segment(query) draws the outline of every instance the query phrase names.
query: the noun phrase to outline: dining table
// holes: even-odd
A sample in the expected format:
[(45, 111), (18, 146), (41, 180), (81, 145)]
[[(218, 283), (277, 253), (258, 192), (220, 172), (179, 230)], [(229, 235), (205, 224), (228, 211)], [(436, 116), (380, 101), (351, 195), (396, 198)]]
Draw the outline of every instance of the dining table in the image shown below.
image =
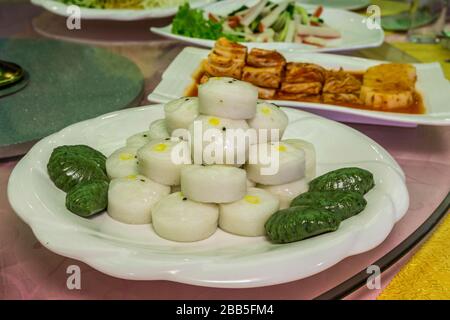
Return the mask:
[[(444, 243), (450, 239), (450, 232), (445, 232), (450, 224), (448, 213), (450, 201), (450, 126), (430, 126), (424, 125), (394, 126), (384, 123), (371, 124), (353, 122), (349, 119), (339, 119), (345, 124), (369, 137), (388, 151), (404, 171), (410, 200), (408, 211), (395, 225), (387, 238), (378, 246), (366, 252), (346, 258), (328, 269), (306, 278), (287, 283), (257, 288), (233, 289), (205, 287), (160, 280), (142, 281), (120, 279), (105, 274), (82, 262), (51, 252), (38, 241), (29, 226), (20, 219), (8, 202), (7, 187), (10, 174), (26, 151), (0, 156), (0, 299), (219, 299), (228, 300), (251, 299), (289, 300), (294, 299), (397, 299), (450, 298), (450, 262), (450, 255)], [(4, 1), (0, 2), (0, 38), (8, 41), (22, 39), (88, 46), (116, 54), (127, 59), (136, 65), (143, 78), (142, 92), (136, 93), (136, 98), (120, 108), (150, 105), (146, 97), (158, 84), (164, 71), (177, 55), (188, 44), (160, 37), (150, 32), (150, 27), (167, 24), (170, 18), (122, 22), (110, 21), (82, 20), (81, 30), (65, 29), (65, 18), (49, 12), (26, 1)], [(386, 32), (385, 41), (378, 47), (336, 53), (349, 56), (408, 63), (440, 62), (445, 76), (450, 80), (450, 51), (439, 44), (417, 44), (408, 42), (404, 33)], [(73, 265), (80, 267), (82, 277), (81, 288), (74, 289), (67, 286), (68, 270)], [(380, 286), (368, 285), (369, 267), (374, 265), (382, 270)], [(375, 3), (382, 5), (384, 1), (378, 0)], [(33, 58), (32, 47), (28, 53)], [(48, 59), (54, 58), (49, 51)], [(28, 148), (35, 142), (31, 141)]]

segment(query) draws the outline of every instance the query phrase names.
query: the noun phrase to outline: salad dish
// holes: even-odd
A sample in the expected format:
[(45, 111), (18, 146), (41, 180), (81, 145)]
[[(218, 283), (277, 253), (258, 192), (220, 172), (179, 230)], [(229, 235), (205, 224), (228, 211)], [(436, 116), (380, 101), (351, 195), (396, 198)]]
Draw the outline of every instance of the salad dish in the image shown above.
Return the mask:
[(292, 49), (306, 51), (326, 51), (352, 49), (381, 45), (383, 38), (383, 31), (379, 29), (360, 28), (363, 23), (362, 17), (354, 13), (342, 10), (326, 8), (319, 6), (304, 5), (296, 1), (289, 0), (279, 1), (260, 0), (256, 1), (231, 1), (225, 0), (201, 8), (193, 9), (187, 4), (181, 5), (170, 26), (150, 29), (160, 35), (204, 46), (212, 47), (215, 40), (224, 37), (232, 41), (241, 42), (253, 47), (257, 44), (263, 48)]
[[(179, 5), (185, 4), (186, 0), (97, 0), (30, 0), (34, 4), (40, 6), (49, 11), (55, 14), (63, 16), (70, 16), (74, 12), (69, 7), (73, 5), (80, 7), (80, 14), (82, 19), (96, 19), (109, 20), (130, 21), (135, 20), (168, 17), (176, 14)], [(211, 3), (214, 0), (189, 0), (190, 5), (195, 8)]]

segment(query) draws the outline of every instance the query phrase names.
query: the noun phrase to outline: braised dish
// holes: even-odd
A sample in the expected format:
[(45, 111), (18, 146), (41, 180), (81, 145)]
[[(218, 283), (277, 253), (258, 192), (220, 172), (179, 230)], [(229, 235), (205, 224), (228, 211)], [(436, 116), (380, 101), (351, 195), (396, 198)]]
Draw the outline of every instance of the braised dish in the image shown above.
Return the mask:
[(363, 109), (413, 114), (423, 114), (425, 110), (421, 96), (415, 87), (417, 77), (415, 67), (409, 64), (397, 63), (389, 63), (373, 66), (361, 71), (331, 70), (316, 64), (304, 62), (287, 62), (283, 55), (276, 51), (255, 48), (248, 50), (246, 46), (230, 41), (225, 38), (219, 38), (212, 50), (193, 75), (193, 83), (186, 89), (185, 96), (196, 96), (198, 85), (206, 82), (211, 77), (230, 77), (249, 82), (258, 87), (259, 99), (276, 100), (287, 100), (313, 102)]

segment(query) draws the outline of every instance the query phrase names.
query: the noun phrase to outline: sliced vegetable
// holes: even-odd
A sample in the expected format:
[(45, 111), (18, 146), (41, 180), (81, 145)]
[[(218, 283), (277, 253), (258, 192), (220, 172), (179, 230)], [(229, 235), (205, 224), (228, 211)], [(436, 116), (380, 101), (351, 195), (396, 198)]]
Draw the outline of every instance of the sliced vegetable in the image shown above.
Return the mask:
[(341, 221), (360, 213), (364, 209), (367, 204), (367, 202), (361, 194), (357, 192), (347, 191), (325, 191), (321, 192), (313, 191), (309, 191), (298, 196), (291, 202), (290, 207), (301, 206), (305, 206), (324, 209), (329, 211), (336, 215)]
[(259, 2), (254, 6), (249, 9), (246, 14), (241, 20), (241, 24), (245, 26), (249, 26), (258, 16), (264, 8), (266, 5), (268, 1), (266, 0), (262, 0)]
[(374, 187), (374, 181), (372, 173), (364, 169), (353, 167), (339, 169), (329, 172), (310, 181), (309, 186), (309, 191), (331, 191), (335, 190), (348, 191), (353, 191), (364, 194)]
[(77, 215), (84, 217), (89, 217), (106, 209), (108, 201), (107, 195), (109, 183), (103, 180), (92, 181), (79, 184), (69, 191), (66, 196), (66, 208)]
[(338, 38), (341, 36), (339, 31), (329, 27), (323, 26), (313, 26), (309, 25), (297, 24), (296, 28), (297, 32), (298, 35), (305, 36), (313, 36), (325, 38)]
[(308, 25), (309, 23), (309, 17), (307, 12), (304, 8), (300, 6), (296, 6), (295, 8), (297, 13), (300, 15), (301, 19), (301, 24)]
[(278, 243), (287, 243), (297, 241), (328, 232), (337, 230), (341, 220), (331, 212), (324, 209), (298, 206), (282, 210), (275, 213), (269, 218), (265, 225), (268, 238), (272, 241)]
[(284, 42), (292, 42), (294, 41), (295, 33), (295, 21), (291, 21), (293, 20), (289, 21), (287, 30), (285, 40), (284, 38)]
[(289, 1), (286, 1), (279, 3), (277, 7), (273, 10), (265, 17), (261, 20), (261, 24), (266, 28), (270, 27), (276, 21), (279, 16), (287, 7), (289, 3)]
[(313, 14), (314, 17), (320, 17), (323, 11), (323, 7), (322, 6), (318, 6)]

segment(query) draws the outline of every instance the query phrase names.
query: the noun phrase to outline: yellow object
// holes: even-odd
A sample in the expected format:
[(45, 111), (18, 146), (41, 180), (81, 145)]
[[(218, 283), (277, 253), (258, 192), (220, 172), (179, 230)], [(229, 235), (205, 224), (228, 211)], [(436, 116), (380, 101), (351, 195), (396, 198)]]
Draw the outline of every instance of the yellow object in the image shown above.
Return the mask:
[(210, 118), (208, 122), (209, 122), (210, 125), (215, 126), (221, 125), (220, 124), (220, 119), (216, 118)]
[(280, 152), (284, 152), (288, 149), (285, 148), (287, 147), (283, 145), (279, 145), (277, 148), (278, 151)]
[(400, 271), (378, 297), (379, 300), (401, 300), (412, 299), (416, 300), (433, 299), (450, 299), (450, 252), (449, 248), (450, 238), (450, 215), (447, 214), (443, 221), (429, 238), (412, 258)]
[(124, 160), (124, 161), (133, 159), (134, 158), (133, 154), (129, 153), (120, 153), (119, 158), (121, 159), (119, 160)]
[(246, 195), (244, 198), (248, 203), (255, 204), (259, 204), (260, 202), (260, 198), (257, 196)]
[(450, 50), (444, 48), (439, 44), (421, 44), (405, 42), (398, 42), (396, 43), (391, 43), (391, 45), (406, 53), (415, 58), (421, 62), (429, 63), (434, 62), (439, 62), (446, 78), (450, 80), (450, 63), (444, 61), (450, 59)]
[(167, 149), (167, 145), (163, 143), (158, 143), (160, 144), (157, 144), (153, 146), (153, 150), (157, 152), (163, 152)]
[(132, 180), (134, 180), (138, 177), (135, 175), (130, 175), (125, 178)]
[(267, 107), (263, 107), (261, 110), (261, 112), (265, 115), (270, 115), (271, 113), (271, 109)]

